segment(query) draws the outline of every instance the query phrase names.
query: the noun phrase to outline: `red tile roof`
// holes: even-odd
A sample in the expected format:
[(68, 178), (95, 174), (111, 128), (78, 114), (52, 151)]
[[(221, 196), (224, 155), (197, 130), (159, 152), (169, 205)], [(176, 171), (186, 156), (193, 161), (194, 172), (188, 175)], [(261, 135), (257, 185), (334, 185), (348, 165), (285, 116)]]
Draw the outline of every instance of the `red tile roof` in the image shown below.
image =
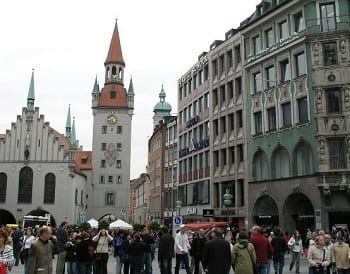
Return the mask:
[[(75, 167), (77, 171), (87, 170), (91, 170), (92, 168), (92, 151), (76, 151), (75, 156)], [(82, 160), (86, 160), (86, 164), (84, 161), (84, 164)]]
[(124, 59), (123, 58), (120, 40), (118, 28), (117, 21), (116, 21), (114, 30), (111, 41), (110, 46), (107, 57), (105, 62), (106, 63), (104, 64), (113, 62), (120, 63), (125, 65)]
[[(122, 85), (118, 84), (106, 84), (104, 88), (102, 89), (99, 102), (99, 107), (119, 107), (121, 108), (128, 107), (127, 95), (126, 90)], [(115, 99), (111, 99), (111, 91), (115, 91), (116, 93)]]

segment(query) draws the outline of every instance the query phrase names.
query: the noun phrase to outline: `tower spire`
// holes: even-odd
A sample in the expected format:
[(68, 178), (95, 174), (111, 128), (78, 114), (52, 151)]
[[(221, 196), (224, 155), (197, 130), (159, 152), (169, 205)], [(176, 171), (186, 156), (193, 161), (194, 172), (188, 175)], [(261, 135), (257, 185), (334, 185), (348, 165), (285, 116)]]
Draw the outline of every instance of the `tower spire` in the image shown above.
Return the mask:
[(134, 90), (132, 77), (131, 76), (128, 90), (128, 95), (131, 96), (129, 95), (134, 95)]
[(33, 111), (34, 109), (35, 94), (34, 83), (34, 69), (32, 69), (32, 73), (31, 78), (30, 85), (28, 93), (27, 102), (27, 110), (29, 111)]
[(97, 78), (97, 75), (96, 75), (94, 84), (93, 91), (92, 93), (95, 94), (99, 94), (100, 90)]
[(71, 134), (70, 139), (71, 145), (71, 149), (76, 149), (76, 132), (75, 121), (75, 117), (73, 117), (73, 121)]
[(124, 66), (125, 66), (125, 63), (123, 58), (120, 40), (119, 32), (118, 27), (117, 20), (116, 18), (115, 26), (110, 45), (107, 57), (105, 63), (105, 65), (111, 63), (118, 63)]
[(71, 131), (72, 127), (71, 122), (71, 112), (70, 105), (69, 103), (68, 114), (67, 112), (66, 128), (66, 137), (69, 138), (71, 137)]

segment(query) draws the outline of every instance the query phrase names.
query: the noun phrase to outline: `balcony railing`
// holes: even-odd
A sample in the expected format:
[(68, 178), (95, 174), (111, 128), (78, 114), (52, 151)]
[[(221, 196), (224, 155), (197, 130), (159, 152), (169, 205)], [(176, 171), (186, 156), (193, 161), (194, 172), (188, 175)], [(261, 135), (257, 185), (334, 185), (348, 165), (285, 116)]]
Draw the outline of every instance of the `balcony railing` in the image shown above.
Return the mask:
[(306, 21), (306, 33), (309, 34), (321, 33), (333, 31), (348, 30), (349, 32), (350, 28), (350, 15), (345, 15), (347, 16), (338, 16), (322, 18), (309, 20)]

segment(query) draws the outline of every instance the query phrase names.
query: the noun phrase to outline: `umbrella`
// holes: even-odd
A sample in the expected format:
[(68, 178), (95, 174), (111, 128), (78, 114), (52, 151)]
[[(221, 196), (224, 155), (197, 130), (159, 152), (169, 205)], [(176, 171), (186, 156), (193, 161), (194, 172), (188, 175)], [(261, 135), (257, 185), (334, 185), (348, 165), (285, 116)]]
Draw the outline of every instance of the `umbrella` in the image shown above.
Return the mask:
[(109, 226), (110, 229), (118, 228), (123, 229), (127, 229), (125, 230), (132, 229), (133, 229), (132, 225), (131, 225), (120, 219), (119, 219), (116, 221), (112, 222)]
[(98, 221), (93, 218), (91, 219), (88, 221), (86, 221), (90, 224), (91, 228), (98, 228)]

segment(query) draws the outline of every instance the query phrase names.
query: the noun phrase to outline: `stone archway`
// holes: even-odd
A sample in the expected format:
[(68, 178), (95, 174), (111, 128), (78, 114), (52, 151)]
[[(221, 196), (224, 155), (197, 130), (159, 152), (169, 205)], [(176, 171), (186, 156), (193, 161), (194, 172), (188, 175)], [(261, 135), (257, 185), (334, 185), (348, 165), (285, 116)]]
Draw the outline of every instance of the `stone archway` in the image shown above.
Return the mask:
[(286, 200), (283, 207), (283, 228), (287, 231), (292, 232), (297, 229), (301, 234), (305, 235), (308, 227), (313, 231), (315, 230), (315, 217), (314, 208), (309, 198), (305, 194), (301, 193), (294, 193), (289, 196)]
[(14, 216), (8, 211), (4, 209), (0, 209), (0, 226), (8, 224), (16, 224), (16, 220)]
[(51, 227), (55, 227), (57, 226), (56, 221), (52, 214), (49, 212), (41, 209), (38, 209), (30, 211), (27, 215), (40, 216), (46, 217), (45, 216), (46, 214), (50, 214), (51, 218), (50, 216), (50, 225)]
[(267, 228), (272, 228), (279, 225), (279, 219), (278, 208), (277, 204), (274, 199), (270, 196), (262, 196), (257, 199), (254, 205), (253, 212), (253, 221), (258, 225), (263, 226)]

